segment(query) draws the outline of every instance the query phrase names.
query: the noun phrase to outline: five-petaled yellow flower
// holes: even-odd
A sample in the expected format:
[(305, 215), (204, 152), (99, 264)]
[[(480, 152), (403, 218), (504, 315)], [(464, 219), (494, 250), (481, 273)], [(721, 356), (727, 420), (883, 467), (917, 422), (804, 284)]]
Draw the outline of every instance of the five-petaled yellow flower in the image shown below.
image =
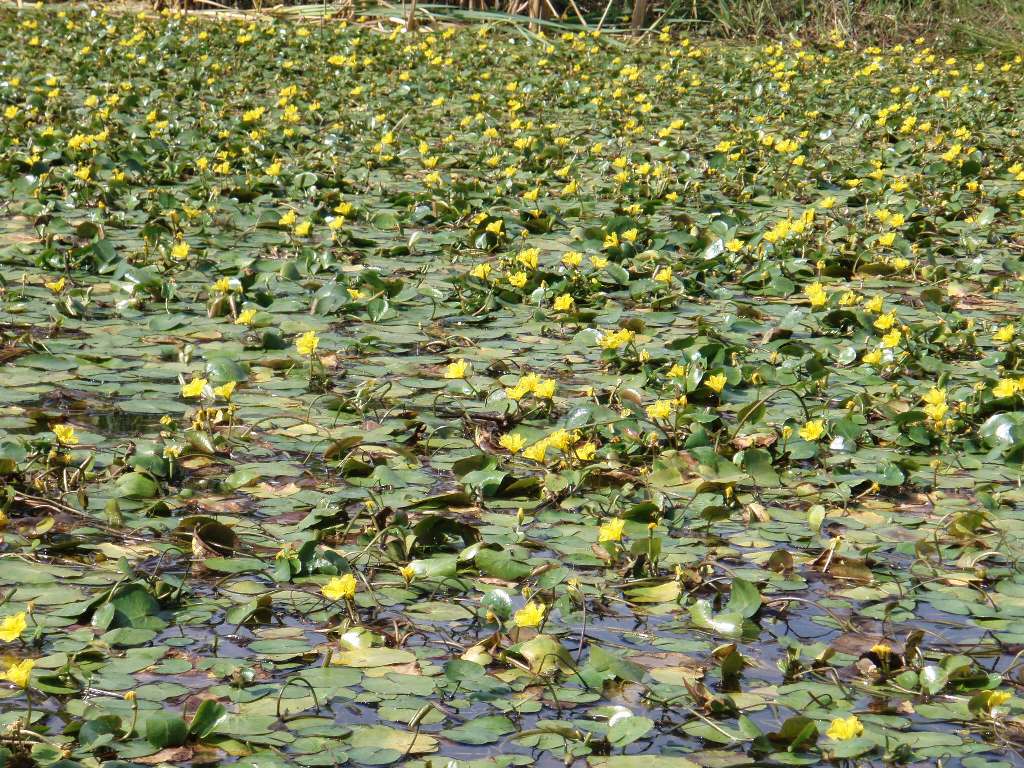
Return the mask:
[(856, 715), (850, 715), (849, 717), (843, 718), (837, 718), (832, 721), (827, 731), (827, 736), (836, 741), (841, 741), (850, 740), (858, 737), (864, 732), (864, 726)]
[(23, 689), (27, 688), (35, 661), (31, 659), (27, 659), (20, 662), (11, 664), (5, 673), (4, 678), (19, 688)]
[(315, 331), (310, 330), (299, 336), (296, 340), (296, 348), (299, 354), (305, 356), (310, 356), (317, 350), (319, 343), (319, 337)]
[(706, 386), (717, 393), (721, 393), (723, 390), (727, 382), (727, 377), (723, 374), (715, 374), (708, 377), (705, 381)]
[(668, 418), (671, 414), (673, 409), (673, 403), (669, 400), (659, 400), (646, 407), (647, 416), (652, 420), (660, 420)]
[(541, 604), (530, 601), (523, 608), (517, 611), (514, 615), (515, 626), (527, 628), (539, 626), (544, 619), (545, 611), (545, 607)]
[(198, 377), (192, 379), (190, 382), (181, 386), (181, 396), (188, 398), (201, 397), (205, 389), (208, 385), (207, 379)]
[(798, 432), (801, 438), (809, 442), (817, 441), (824, 434), (825, 430), (824, 421), (817, 419), (809, 421), (801, 427)]
[(574, 299), (571, 294), (566, 293), (558, 296), (554, 299), (553, 307), (556, 311), (567, 312), (572, 310), (574, 306)]
[(0, 622), (0, 641), (7, 642), (12, 642), (18, 639), (27, 626), (27, 620), (25, 611), (16, 614), (5, 616)]
[(502, 435), (499, 439), (499, 445), (503, 448), (514, 454), (522, 450), (525, 445), (526, 441), (524, 437), (517, 433), (510, 433)]
[(625, 521), (619, 518), (613, 518), (599, 527), (598, 542), (616, 542), (622, 539)]
[(449, 364), (446, 369), (444, 376), (447, 379), (465, 379), (468, 371), (469, 371), (469, 364), (462, 358)]
[(355, 594), (357, 583), (355, 577), (351, 574), (345, 574), (341, 576), (332, 577), (327, 584), (322, 587), (321, 592), (323, 596), (332, 601), (343, 600), (352, 600)]
[(54, 435), (60, 445), (69, 446), (75, 445), (79, 443), (78, 437), (75, 434), (75, 430), (72, 425), (64, 424), (57, 424), (52, 429)]
[(1005, 343), (1012, 341), (1016, 332), (1015, 325), (1011, 323), (1001, 327), (993, 334), (993, 339), (998, 342)]

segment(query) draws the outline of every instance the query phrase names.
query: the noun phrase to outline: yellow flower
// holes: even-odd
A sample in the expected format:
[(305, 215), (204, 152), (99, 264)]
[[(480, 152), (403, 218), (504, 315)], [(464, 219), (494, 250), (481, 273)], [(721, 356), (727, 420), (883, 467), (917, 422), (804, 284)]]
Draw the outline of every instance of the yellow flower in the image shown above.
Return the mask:
[(646, 408), (647, 417), (653, 420), (659, 420), (668, 418), (671, 414), (673, 409), (672, 401), (668, 400), (658, 400)]
[(227, 277), (221, 277), (211, 286), (211, 290), (223, 293), (228, 293), (233, 291), (231, 280)]
[(990, 715), (993, 715), (996, 709), (1010, 700), (1012, 696), (1011, 692), (1001, 691), (985, 691), (985, 708)]
[(672, 365), (667, 373), (667, 377), (674, 379), (684, 378), (686, 375), (686, 368), (677, 363)]
[(499, 445), (503, 448), (514, 454), (522, 450), (525, 445), (526, 441), (524, 437), (517, 433), (509, 433), (502, 435), (499, 439)]
[(311, 221), (307, 219), (301, 222), (294, 227), (293, 231), (296, 236), (303, 237), (307, 236), (310, 232), (312, 226)]
[(1011, 323), (1000, 328), (993, 334), (993, 338), (995, 341), (1004, 343), (1012, 341), (1015, 335), (1015, 325)]
[(539, 626), (543, 620), (545, 612), (545, 607), (541, 604), (530, 601), (523, 608), (517, 611), (514, 615), (515, 626), (527, 628)]
[(535, 248), (529, 248), (522, 251), (517, 255), (516, 260), (518, 262), (529, 269), (533, 270), (537, 268), (539, 259), (539, 249)]
[(883, 305), (883, 300), (882, 296), (878, 295), (866, 302), (864, 306), (866, 311), (876, 313), (881, 312)]
[(548, 442), (547, 440), (541, 440), (523, 451), (523, 456), (538, 463), (543, 463), (545, 459)]
[(1020, 386), (1017, 380), (1011, 379), (1000, 379), (993, 388), (992, 392), (995, 397), (1000, 398), (1005, 398), (1014, 396), (1019, 391)]
[(407, 565), (399, 567), (399, 572), (406, 584), (411, 584), (414, 580), (416, 576), (416, 569), (408, 565)]
[(59, 444), (67, 446), (75, 445), (79, 443), (78, 437), (75, 434), (75, 430), (72, 425), (62, 424), (56, 424), (52, 430)]
[(279, 222), (280, 226), (289, 226), (293, 225), (297, 218), (297, 213), (293, 210), (288, 210), (285, 214), (280, 217)]
[(204, 378), (193, 378), (190, 382), (181, 386), (181, 395), (187, 398), (200, 397), (207, 386), (209, 382)]
[(4, 677), (18, 688), (24, 689), (28, 687), (30, 676), (35, 663), (33, 659), (27, 659), (19, 663), (12, 663), (8, 668)]
[(622, 539), (625, 521), (618, 518), (614, 518), (603, 524), (599, 527), (598, 542), (616, 542)]
[(663, 267), (656, 272), (653, 279), (657, 282), (668, 284), (672, 282), (672, 270), (668, 267)]
[(882, 352), (877, 349), (865, 352), (862, 358), (863, 362), (870, 365), (876, 365), (880, 363), (882, 359)]
[(810, 302), (812, 307), (816, 308), (824, 306), (827, 300), (828, 295), (821, 283), (816, 282), (806, 286), (804, 292)]
[(733, 238), (725, 243), (725, 247), (728, 251), (732, 253), (736, 253), (740, 251), (744, 246), (744, 242), (736, 238)]
[(591, 265), (596, 269), (602, 269), (607, 266), (609, 260), (605, 257), (595, 255), (590, 257)]
[(577, 446), (574, 449), (575, 454), (578, 459), (582, 461), (590, 461), (596, 456), (597, 445), (591, 441)]
[(282, 165), (280, 161), (273, 161), (266, 169), (267, 175), (275, 178), (279, 176), (282, 170)]
[(832, 721), (827, 731), (827, 735), (830, 739), (838, 741), (850, 740), (858, 737), (863, 733), (864, 729), (863, 725), (856, 715), (852, 715), (846, 718), (838, 718)]
[(465, 379), (470, 366), (464, 359), (460, 359), (449, 364), (446, 369), (444, 376), (447, 379)]
[(859, 296), (856, 292), (849, 290), (842, 294), (839, 301), (839, 305), (842, 307), (846, 307), (855, 305), (861, 301), (863, 297)]
[(526, 284), (528, 277), (525, 272), (520, 271), (508, 275), (507, 278), (512, 287), (521, 288)]
[(254, 321), (258, 310), (252, 308), (248, 308), (241, 311), (235, 321), (235, 325), (251, 325)]
[(570, 250), (564, 253), (561, 260), (564, 265), (571, 267), (578, 267), (582, 262), (583, 254), (577, 251)]
[(881, 340), (881, 346), (886, 349), (892, 349), (899, 345), (902, 337), (899, 329), (894, 328), (883, 336)]
[(332, 601), (343, 600), (351, 600), (355, 595), (357, 583), (355, 577), (351, 574), (345, 574), (339, 577), (332, 577), (327, 584), (322, 587), (321, 592), (323, 596)]
[(819, 201), (818, 205), (822, 208), (827, 210), (833, 208), (836, 202), (835, 198), (831, 196), (827, 196)]
[(556, 311), (563, 312), (567, 312), (572, 310), (574, 306), (574, 299), (571, 294), (565, 293), (556, 297), (553, 303), (553, 306)]
[(475, 278), (483, 280), (486, 280), (492, 271), (491, 265), (487, 263), (482, 263), (477, 265), (471, 270), (470, 275)]
[(623, 328), (613, 332), (601, 335), (599, 343), (602, 348), (615, 350), (627, 345), (635, 338), (635, 333), (628, 329)]
[(217, 387), (213, 390), (215, 395), (229, 401), (236, 387), (236, 381), (229, 381), (222, 385)]
[(183, 260), (187, 258), (190, 251), (190, 247), (188, 243), (182, 240), (178, 240), (171, 248), (171, 257), (177, 260)]
[(618, 233), (612, 232), (604, 238), (603, 245), (604, 248), (612, 248), (618, 246), (620, 241), (619, 240)]
[(947, 398), (946, 390), (933, 387), (922, 398), (924, 402), (931, 404), (945, 403)]
[(310, 330), (299, 336), (296, 340), (296, 348), (299, 354), (305, 356), (310, 356), (317, 350), (319, 343), (319, 337), (315, 331)]
[(822, 420), (810, 420), (798, 430), (800, 437), (809, 442), (817, 441), (825, 432), (824, 424)]
[(577, 438), (564, 429), (558, 429), (551, 433), (545, 440), (548, 444), (556, 449), (564, 452)]
[(874, 327), (882, 331), (886, 331), (893, 327), (896, 319), (895, 311), (890, 311), (879, 316), (873, 323)]
[(66, 280), (63, 276), (56, 281), (46, 282), (43, 285), (53, 293), (60, 293), (64, 288), (66, 284)]
[(17, 614), (5, 616), (0, 622), (0, 641), (7, 642), (11, 642), (18, 639), (27, 626), (26, 612), (21, 612)]
[(533, 394), (538, 398), (543, 399), (551, 399), (554, 395), (558, 384), (552, 379), (546, 379), (537, 383), (533, 390)]
[(715, 392), (720, 393), (722, 392), (727, 382), (727, 377), (723, 374), (716, 374), (707, 378), (705, 381), (706, 386)]

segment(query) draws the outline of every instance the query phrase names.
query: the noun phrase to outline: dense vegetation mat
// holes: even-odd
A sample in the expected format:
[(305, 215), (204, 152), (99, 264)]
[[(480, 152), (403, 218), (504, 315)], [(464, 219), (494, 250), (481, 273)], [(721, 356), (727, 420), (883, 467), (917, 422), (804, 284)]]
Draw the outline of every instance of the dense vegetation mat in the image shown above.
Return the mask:
[(0, 524), (0, 765), (298, 764), (648, 767), (913, 763), (971, 767), (1021, 764), (1020, 650), (1024, 649), (1022, 304), (1024, 180), (1021, 57), (962, 57), (916, 44), (884, 50), (785, 43), (733, 48), (652, 35), (641, 46), (592, 35), (545, 36), (510, 26), (385, 35), (351, 26), (29, 10), (0, 12)]

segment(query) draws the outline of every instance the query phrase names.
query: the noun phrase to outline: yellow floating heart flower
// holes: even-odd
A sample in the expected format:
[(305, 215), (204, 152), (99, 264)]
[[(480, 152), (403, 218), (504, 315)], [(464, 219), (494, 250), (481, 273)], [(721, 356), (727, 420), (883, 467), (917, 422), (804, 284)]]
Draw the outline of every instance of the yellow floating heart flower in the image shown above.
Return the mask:
[(237, 325), (251, 325), (254, 321), (257, 313), (257, 309), (249, 308), (241, 311), (234, 322)]
[(0, 641), (7, 642), (12, 642), (18, 639), (23, 632), (27, 627), (27, 619), (25, 611), (16, 614), (5, 616), (0, 622)]
[(1005, 343), (1012, 341), (1016, 333), (1015, 325), (1011, 323), (1000, 328), (993, 334), (993, 339), (998, 342)]
[(533, 394), (540, 399), (552, 399), (555, 393), (557, 385), (554, 379), (547, 379), (545, 380), (539, 381), (533, 389)]
[(543, 620), (545, 613), (545, 607), (541, 604), (530, 601), (523, 608), (517, 611), (514, 615), (514, 621), (517, 627), (529, 628), (539, 626)]
[(215, 395), (226, 400), (230, 400), (236, 387), (236, 381), (229, 381), (222, 385), (213, 389)]
[(727, 377), (723, 374), (714, 374), (706, 379), (705, 382), (706, 386), (717, 393), (721, 393), (727, 383)]
[(203, 393), (208, 384), (207, 378), (194, 378), (189, 383), (181, 385), (181, 394), (183, 397), (190, 398), (200, 397)]
[(45, 282), (44, 286), (52, 292), (55, 293), (60, 293), (64, 288), (66, 284), (66, 279), (62, 275), (58, 280), (50, 282)]
[(526, 441), (524, 437), (517, 433), (509, 433), (499, 437), (499, 445), (503, 448), (514, 454), (522, 450), (525, 445)]
[(824, 421), (816, 419), (809, 421), (798, 430), (800, 437), (806, 441), (811, 442), (817, 441), (825, 433)]
[(11, 664), (5, 673), (4, 678), (19, 688), (24, 689), (28, 687), (31, 673), (35, 663), (33, 659), (27, 659), (21, 662)]
[(75, 429), (72, 425), (64, 424), (57, 424), (52, 429), (59, 445), (70, 446), (78, 444), (79, 440), (75, 433)]
[(622, 539), (625, 521), (618, 518), (614, 518), (605, 523), (600, 526), (598, 536), (598, 541), (602, 543), (607, 542), (617, 542)]
[(1018, 381), (1013, 379), (1000, 379), (997, 384), (993, 387), (992, 392), (995, 397), (1000, 398), (1005, 398), (1015, 396), (1020, 388)]
[(858, 737), (864, 732), (864, 726), (856, 715), (852, 715), (846, 718), (837, 718), (832, 721), (827, 731), (827, 736), (836, 741), (841, 741), (850, 740)]
[(574, 306), (574, 299), (571, 294), (566, 293), (558, 296), (554, 299), (553, 307), (556, 311), (567, 312), (572, 310)]
[(806, 286), (804, 292), (813, 308), (818, 308), (824, 306), (827, 301), (828, 295), (824, 288), (820, 282), (816, 282)]
[(673, 405), (672, 401), (666, 400), (659, 400), (646, 407), (647, 416), (652, 420), (660, 420), (668, 418), (671, 414), (673, 410)]
[(322, 587), (321, 592), (323, 596), (332, 601), (343, 600), (352, 600), (355, 594), (357, 583), (355, 577), (351, 574), (344, 574), (344, 575), (331, 578), (326, 585)]
[(299, 336), (296, 340), (296, 348), (299, 354), (305, 356), (310, 356), (315, 352), (319, 344), (319, 337), (315, 331), (310, 330)]
[(467, 373), (470, 369), (469, 365), (465, 360), (460, 358), (459, 360), (449, 363), (444, 374), (444, 378), (458, 380), (466, 378)]

